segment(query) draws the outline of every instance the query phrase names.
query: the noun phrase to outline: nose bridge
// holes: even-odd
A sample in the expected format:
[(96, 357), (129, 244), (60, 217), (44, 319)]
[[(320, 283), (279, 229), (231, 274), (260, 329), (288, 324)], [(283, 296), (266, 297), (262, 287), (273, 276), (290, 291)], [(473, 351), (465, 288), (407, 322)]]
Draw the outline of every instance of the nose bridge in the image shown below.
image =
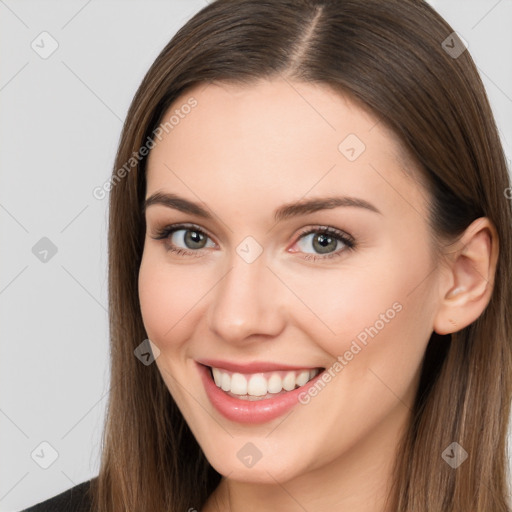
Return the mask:
[(209, 313), (209, 320), (210, 328), (222, 339), (233, 342), (241, 341), (253, 334), (277, 335), (282, 327), (283, 323), (282, 295), (276, 287), (276, 279), (267, 266), (267, 262), (263, 256), (259, 256), (256, 260), (249, 262), (239, 255), (234, 253), (231, 262), (231, 267), (216, 288), (216, 292)]

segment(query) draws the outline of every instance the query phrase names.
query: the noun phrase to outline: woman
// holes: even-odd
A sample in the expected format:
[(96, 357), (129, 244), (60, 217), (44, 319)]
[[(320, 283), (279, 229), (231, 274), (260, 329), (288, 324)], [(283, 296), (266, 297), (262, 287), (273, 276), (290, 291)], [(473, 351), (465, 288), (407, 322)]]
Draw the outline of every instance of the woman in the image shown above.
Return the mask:
[(274, 0), (216, 0), (192, 18), (161, 52), (139, 87), (128, 113), (109, 189), (110, 193), (109, 257), (112, 383), (99, 476), (54, 499), (53, 506), (96, 511), (260, 510), (457, 511), (510, 511), (505, 452), (511, 393), (511, 211), (506, 192), (510, 185), (504, 155), (483, 85), (463, 41), (427, 3), (414, 0)]

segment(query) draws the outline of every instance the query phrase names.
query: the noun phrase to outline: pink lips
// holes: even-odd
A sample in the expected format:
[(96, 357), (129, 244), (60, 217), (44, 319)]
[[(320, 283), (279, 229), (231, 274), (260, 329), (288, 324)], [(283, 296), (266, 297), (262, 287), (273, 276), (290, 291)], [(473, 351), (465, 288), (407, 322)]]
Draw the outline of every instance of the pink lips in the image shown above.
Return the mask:
[(293, 366), (266, 362), (253, 362), (242, 364), (219, 360), (209, 359), (203, 359), (195, 361), (206, 366), (224, 369), (232, 372), (247, 373), (254, 373), (283, 370), (294, 370), (315, 369), (316, 367)]
[(273, 398), (252, 401), (235, 398), (229, 395), (216, 385), (211, 375), (210, 366), (234, 372), (247, 373), (254, 373), (277, 370), (292, 370), (315, 369), (295, 366), (278, 365), (271, 363), (251, 363), (244, 365), (212, 360), (200, 360), (197, 365), (208, 397), (214, 407), (227, 419), (237, 423), (254, 424), (261, 424), (272, 420), (286, 413), (297, 404), (299, 394), (306, 391), (309, 387), (313, 386), (322, 373), (318, 375), (304, 385), (286, 393), (278, 394)]

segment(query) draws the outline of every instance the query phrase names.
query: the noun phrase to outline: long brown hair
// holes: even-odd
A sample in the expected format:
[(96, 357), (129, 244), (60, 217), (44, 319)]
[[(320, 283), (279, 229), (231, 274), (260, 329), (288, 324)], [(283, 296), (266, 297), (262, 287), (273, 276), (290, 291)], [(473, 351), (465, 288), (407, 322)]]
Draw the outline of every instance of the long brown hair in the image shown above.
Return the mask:
[[(220, 480), (220, 475), (208, 463), (172, 398), (155, 364), (145, 366), (134, 355), (134, 350), (147, 336), (142, 322), (137, 285), (145, 232), (145, 220), (141, 210), (146, 188), (145, 162), (139, 153), (174, 100), (193, 85), (219, 80), (249, 85), (259, 79), (276, 77), (326, 84), (366, 106), (398, 135), (427, 181), (431, 199), (430, 224), (436, 240), (456, 238), (476, 217), (487, 216), (498, 231), (500, 250), (493, 293), (489, 305), (474, 323), (451, 335), (432, 334), (425, 356), (412, 418), (396, 456), (394, 485), (389, 500), (390, 511), (409, 512), (508, 512), (506, 442), (512, 392), (511, 296), (512, 258), (512, 211), (504, 192), (510, 185), (504, 154), (485, 90), (468, 50), (456, 55), (448, 49), (460, 44), (449, 24), (422, 0), (216, 0), (191, 18), (167, 44), (146, 74), (132, 102), (123, 129), (110, 185), (109, 238), (109, 295), (111, 351), (111, 389), (105, 425), (100, 473), (93, 485), (93, 508), (99, 512), (139, 512), (199, 510)], [(470, 456), (455, 470), (440, 456), (451, 442), (458, 442)]]

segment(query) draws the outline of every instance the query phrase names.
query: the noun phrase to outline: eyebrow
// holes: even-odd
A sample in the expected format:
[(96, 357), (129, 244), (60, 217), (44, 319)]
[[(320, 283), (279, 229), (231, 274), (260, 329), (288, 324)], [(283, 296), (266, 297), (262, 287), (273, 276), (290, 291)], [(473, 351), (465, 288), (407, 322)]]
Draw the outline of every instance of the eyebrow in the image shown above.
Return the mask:
[[(383, 214), (377, 207), (367, 201), (360, 198), (345, 196), (338, 196), (334, 197), (328, 197), (309, 199), (283, 205), (274, 211), (274, 218), (276, 222), (289, 218), (328, 209), (340, 207), (355, 207), (365, 209), (381, 215)], [(165, 206), (185, 213), (192, 214), (205, 219), (213, 219), (213, 215), (197, 203), (184, 198), (172, 193), (157, 192), (145, 199), (142, 209), (143, 215), (150, 206), (157, 204)]]

